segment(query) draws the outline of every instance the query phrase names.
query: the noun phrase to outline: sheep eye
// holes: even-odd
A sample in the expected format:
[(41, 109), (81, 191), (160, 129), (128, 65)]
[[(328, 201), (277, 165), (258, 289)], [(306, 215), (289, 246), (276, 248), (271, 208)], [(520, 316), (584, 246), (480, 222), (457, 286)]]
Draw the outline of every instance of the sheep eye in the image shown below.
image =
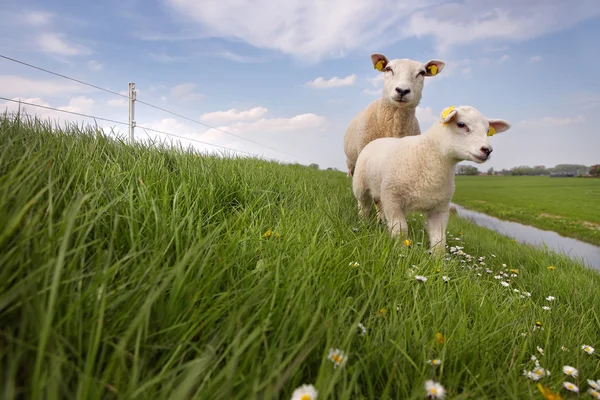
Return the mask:
[(388, 72), (392, 71), (391, 66), (390, 68), (389, 66), (385, 68), (385, 71), (389, 71)]
[(419, 76), (425, 76), (426, 72), (423, 70), (419, 72), (418, 75)]
[(465, 126), (467, 125), (463, 122), (457, 122), (457, 126), (460, 128), (465, 128), (468, 133), (469, 131), (468, 127)]

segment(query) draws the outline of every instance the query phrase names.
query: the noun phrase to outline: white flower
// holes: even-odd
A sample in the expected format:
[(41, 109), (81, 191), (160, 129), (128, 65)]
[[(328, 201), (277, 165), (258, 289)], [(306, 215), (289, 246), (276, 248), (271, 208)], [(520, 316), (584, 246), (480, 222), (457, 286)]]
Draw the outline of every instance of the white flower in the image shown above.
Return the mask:
[(531, 361), (537, 361), (537, 357), (534, 355), (531, 356)]
[(360, 266), (360, 264), (359, 263), (355, 261), (356, 262), (351, 262), (350, 261), (349, 266), (355, 267), (355, 268)]
[(597, 390), (593, 389), (589, 388), (591, 389), (588, 389), (588, 394), (590, 394), (593, 398), (598, 399), (600, 399), (600, 392)]
[(504, 281), (499, 282), (505, 287), (508, 287), (509, 285), (509, 283)]
[(451, 247), (450, 250), (451, 253), (453, 253), (457, 251), (457, 248), (455, 247)]
[(545, 299), (548, 301), (550, 301), (550, 302), (555, 300), (555, 297), (553, 296), (549, 296)]
[(427, 394), (428, 397), (436, 399), (443, 399), (445, 396), (445, 390), (442, 385), (438, 383), (431, 380), (427, 380), (425, 383), (425, 387)]
[(530, 297), (531, 297), (531, 293), (529, 292), (523, 292), (525, 296)]
[(428, 360), (427, 363), (431, 365), (436, 366), (441, 365), (442, 361), (439, 359), (434, 359), (432, 360)]
[(492, 257), (496, 258), (496, 255), (495, 254), (491, 254)]
[(518, 277), (518, 275), (513, 273), (510, 275), (510, 276), (514, 278)]
[(582, 345), (581, 348), (583, 350), (590, 355), (594, 353), (595, 349), (592, 347), (588, 345)]
[(449, 282), (450, 280), (451, 279), (447, 276), (442, 276), (443, 281), (445, 282)]
[(532, 372), (532, 373), (540, 378), (544, 377), (545, 376), (550, 376), (550, 372), (546, 370), (538, 365)]
[(493, 271), (488, 268), (485, 269), (486, 273), (491, 274)]
[(334, 362), (334, 370), (338, 366), (344, 366), (347, 361), (347, 356), (344, 352), (343, 350), (330, 348), (329, 351), (328, 355), (328, 359)]
[(481, 273), (477, 273), (477, 276), (481, 277), (483, 275)]
[(318, 396), (318, 392), (314, 386), (305, 384), (294, 390), (292, 394), (291, 400), (316, 400)]
[(494, 280), (495, 279), (499, 280), (502, 279), (502, 276), (498, 275), (494, 276)]
[(579, 388), (575, 385), (573, 383), (567, 382), (563, 382), (563, 384), (564, 388), (570, 391), (578, 393), (579, 392)]
[(360, 335), (364, 337), (366, 333), (366, 328), (362, 323), (358, 323), (358, 328), (361, 332), (360, 331)]
[(416, 275), (415, 278), (417, 281), (422, 282), (426, 282), (427, 280), (428, 279), (424, 276), (420, 275)]
[(523, 375), (530, 379), (535, 380), (533, 381), (537, 381), (542, 377), (531, 371), (526, 371), (525, 369), (523, 372)]
[(568, 351), (568, 348), (564, 347), (566, 346), (561, 346), (561, 350), (564, 351)]
[(519, 290), (515, 288), (514, 290), (513, 288), (513, 292), (517, 293), (521, 293), (520, 292)]
[(482, 261), (481, 260), (480, 265), (484, 265), (482, 266), (486, 265), (486, 263)]
[(542, 309), (547, 311), (551, 310), (551, 308), (547, 306), (543, 306)]
[(538, 346), (537, 345), (537, 350), (540, 354), (544, 355), (544, 351), (543, 348), (542, 348)]
[(600, 390), (600, 380), (595, 381), (591, 380), (588, 379), (587, 381), (589, 386), (594, 389), (599, 390)]
[(573, 367), (569, 366), (563, 366), (563, 373), (569, 376), (576, 377), (578, 376), (578, 370)]
[(506, 266), (508, 265), (503, 263), (502, 266), (504, 268), (508, 267)]

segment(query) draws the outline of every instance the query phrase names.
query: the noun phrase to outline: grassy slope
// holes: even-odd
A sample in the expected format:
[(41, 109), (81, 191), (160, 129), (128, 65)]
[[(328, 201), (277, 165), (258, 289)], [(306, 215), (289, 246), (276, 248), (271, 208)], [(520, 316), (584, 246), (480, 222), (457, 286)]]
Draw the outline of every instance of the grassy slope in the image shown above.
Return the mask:
[(560, 233), (561, 235), (576, 238), (600, 246), (600, 179), (495, 176), (469, 177), (461, 176), (456, 179), (456, 192), (453, 201), (468, 208), (484, 212), (502, 219), (515, 221)]
[[(471, 255), (486, 256), (486, 266), (498, 272), (503, 262), (521, 271), (507, 290), (490, 274), (454, 259), (436, 263), (417, 242), (424, 241), (419, 215), (409, 221), (414, 246), (408, 249), (393, 242), (381, 226), (358, 224), (349, 182), (343, 174), (253, 160), (219, 159), (169, 151), (120, 146), (104, 138), (74, 132), (51, 135), (44, 126), (15, 125), (0, 119), (0, 389), (5, 400), (22, 393), (24, 398), (157, 399), (194, 397), (208, 399), (288, 398), (293, 389), (303, 383), (315, 383), (322, 398), (424, 398), (423, 381), (433, 378), (444, 384), (451, 398), (540, 398), (534, 383), (520, 375), (539, 345), (546, 350), (540, 362), (553, 373), (542, 382), (559, 390), (563, 377), (560, 370), (565, 363), (579, 368), (582, 391), (587, 378), (600, 379), (599, 352), (589, 357), (578, 348), (585, 343), (600, 348), (600, 275), (557, 256), (543, 254), (453, 217), (448, 228)], [(331, 346), (350, 352), (346, 366), (335, 369), (326, 355)], [(407, 273), (413, 264), (429, 280), (422, 285)], [(556, 296), (551, 312), (542, 310), (547, 295)], [(444, 361), (435, 371), (425, 361), (436, 356)], [(282, 237), (266, 240), (262, 236), (270, 227)], [(539, 320), (546, 329), (523, 336)], [(368, 328), (365, 338), (356, 333), (359, 320)], [(512, 289), (531, 291), (532, 297), (521, 299)], [(443, 346), (434, 339), (438, 330), (446, 337)], [(352, 260), (361, 263), (358, 268), (348, 266)], [(441, 275), (452, 277), (444, 284)]]

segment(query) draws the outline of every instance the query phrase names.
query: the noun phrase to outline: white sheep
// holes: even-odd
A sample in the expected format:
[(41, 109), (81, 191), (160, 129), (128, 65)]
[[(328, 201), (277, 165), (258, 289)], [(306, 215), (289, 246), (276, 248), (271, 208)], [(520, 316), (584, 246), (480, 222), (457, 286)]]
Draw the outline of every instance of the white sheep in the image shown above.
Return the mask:
[(408, 213), (418, 211), (427, 214), (427, 228), (432, 252), (445, 253), (445, 234), (449, 216), (449, 205), (454, 193), (454, 180), (456, 165), (461, 161), (467, 160), (482, 163), (489, 159), (492, 149), (489, 136), (510, 129), (510, 124), (504, 120), (487, 118), (471, 105), (446, 108), (441, 114), (441, 118), (421, 135), (402, 138), (379, 138), (367, 144), (358, 157), (353, 182), (353, 192), (358, 202), (359, 215), (363, 218), (367, 219), (375, 201), (378, 219), (382, 221), (387, 220), (388, 228), (393, 237), (405, 237), (408, 228), (406, 218)]
[(359, 153), (372, 140), (384, 137), (401, 137), (419, 135), (420, 129), (416, 114), (416, 108), (421, 101), (424, 78), (437, 75), (443, 70), (445, 63), (438, 60), (431, 60), (425, 63), (407, 59), (396, 59), (389, 61), (383, 54), (372, 54), (371, 58), (374, 68), (382, 72), (384, 84), (382, 97), (374, 101), (365, 109), (359, 112), (351, 121), (344, 136), (344, 148), (348, 170), (348, 176), (352, 176)]

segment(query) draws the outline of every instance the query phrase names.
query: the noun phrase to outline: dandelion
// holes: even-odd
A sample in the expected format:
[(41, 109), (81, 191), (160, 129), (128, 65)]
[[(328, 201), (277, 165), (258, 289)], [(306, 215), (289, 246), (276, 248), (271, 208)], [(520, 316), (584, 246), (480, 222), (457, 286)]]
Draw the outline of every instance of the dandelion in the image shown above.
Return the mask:
[(444, 344), (445, 340), (445, 339), (442, 333), (441, 332), (437, 332), (436, 335), (436, 339), (440, 344)]
[(360, 331), (360, 335), (364, 337), (366, 334), (366, 328), (362, 323), (358, 323), (358, 325), (357, 326)]
[(425, 389), (429, 398), (438, 399), (443, 399), (445, 396), (445, 390), (442, 385), (432, 380), (427, 380), (425, 383)]
[(334, 369), (338, 367), (339, 366), (343, 366), (346, 364), (348, 356), (344, 353), (344, 351), (339, 349), (335, 349), (331, 348), (330, 350), (329, 348), (328, 359), (331, 360), (334, 364)]
[(597, 390), (593, 389), (589, 388), (591, 389), (588, 389), (588, 394), (590, 394), (593, 398), (598, 399), (600, 399), (600, 392)]
[(518, 274), (519, 272), (519, 270), (517, 269), (511, 269), (509, 270), (511, 273)]
[(563, 373), (569, 376), (573, 377), (577, 377), (578, 375), (578, 371), (576, 368), (566, 365), (568, 366), (563, 366)]
[(422, 282), (423, 282), (423, 283), (427, 281), (427, 278), (424, 276), (420, 275), (416, 275), (415, 278), (417, 281)]
[(432, 360), (428, 360), (427, 363), (431, 365), (436, 366), (441, 365), (442, 361), (439, 359), (434, 359)]
[(544, 351), (543, 348), (542, 348), (538, 346), (536, 347), (538, 352), (542, 355), (544, 355)]
[(549, 296), (545, 299), (550, 302), (555, 300), (555, 297), (553, 296)]
[(385, 308), (383, 308), (378, 311), (379, 316), (385, 316), (387, 313), (387, 309)]
[(355, 262), (351, 262), (350, 261), (349, 266), (355, 267), (353, 268), (356, 268), (360, 266), (359, 262), (353, 261)]
[(552, 310), (551, 309), (551, 308), (547, 306), (543, 306), (542, 309), (546, 311)]
[(563, 382), (563, 384), (564, 388), (570, 391), (577, 393), (579, 392), (579, 388), (574, 384), (570, 382)]
[(590, 387), (597, 390), (600, 390), (600, 380), (595, 381), (591, 380), (588, 379), (587, 382)]
[(549, 388), (543, 386), (542, 384), (538, 383), (537, 385), (538, 389), (541, 393), (545, 400), (561, 400), (562, 398), (559, 393), (552, 392)]
[(267, 239), (270, 238), (273, 233), (272, 229), (270, 229), (266, 231), (263, 235), (263, 237)]
[(405, 246), (407, 247), (411, 246), (412, 242), (411, 240), (407, 239), (404, 242)]
[(501, 281), (500, 283), (505, 287), (509, 287), (509, 283), (505, 281)]
[(450, 280), (451, 279), (447, 276), (442, 276), (443, 281), (445, 282), (449, 282)]
[(595, 349), (592, 347), (588, 345), (582, 345), (581, 348), (583, 350), (590, 355), (592, 355), (594, 353)]
[(552, 271), (556, 269), (556, 267), (552, 265), (551, 265), (547, 267), (549, 268), (548, 269)]
[(292, 394), (291, 400), (316, 400), (318, 396), (318, 392), (314, 386), (305, 384), (294, 390)]

